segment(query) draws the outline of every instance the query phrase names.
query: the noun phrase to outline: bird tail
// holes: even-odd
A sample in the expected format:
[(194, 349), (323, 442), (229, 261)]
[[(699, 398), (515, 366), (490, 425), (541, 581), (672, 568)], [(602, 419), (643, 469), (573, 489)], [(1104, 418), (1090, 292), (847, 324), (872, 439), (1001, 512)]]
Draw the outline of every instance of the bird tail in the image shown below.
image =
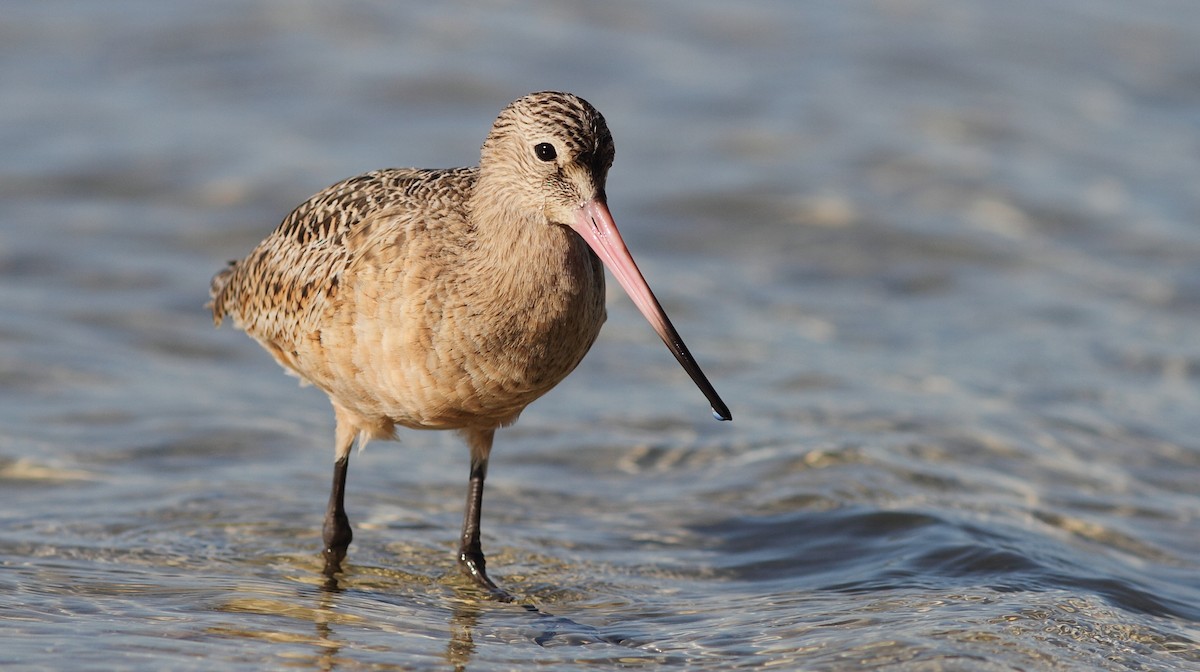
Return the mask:
[(219, 327), (228, 311), (226, 307), (229, 299), (228, 291), (230, 286), (230, 280), (241, 262), (231, 260), (226, 267), (216, 274), (211, 280), (209, 296), (210, 300), (205, 306), (212, 309), (214, 324)]

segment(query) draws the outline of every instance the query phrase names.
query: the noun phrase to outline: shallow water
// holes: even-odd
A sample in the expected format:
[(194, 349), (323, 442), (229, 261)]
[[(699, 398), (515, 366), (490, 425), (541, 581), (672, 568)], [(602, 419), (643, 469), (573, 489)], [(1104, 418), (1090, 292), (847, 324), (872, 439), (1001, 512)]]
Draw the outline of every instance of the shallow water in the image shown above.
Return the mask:
[[(1200, 5), (1186, 2), (880, 2), (459, 4), (297, 3), (9, 2), (0, 36), (0, 501), (0, 663), (7, 669), (574, 669), (667, 666), (683, 669), (1184, 670), (1200, 667), (1200, 228), (1198, 136)], [(545, 87), (575, 90), (605, 112), (618, 146), (608, 192), (617, 223), (673, 319), (736, 417), (733, 424), (711, 422), (704, 401), (614, 283), (606, 331), (578, 371), (498, 437), (485, 503), (484, 540), (493, 576), (520, 598), (517, 605), (482, 601), (456, 574), (452, 560), (467, 475), (466, 452), (453, 434), (411, 432), (353, 457), (348, 505), (357, 535), (337, 591), (322, 584), (317, 551), (332, 450), (332, 416), (321, 393), (297, 387), (252, 341), (231, 329), (213, 330), (203, 307), (209, 278), (226, 259), (242, 256), (296, 204), (324, 185), (373, 167), (469, 165), (495, 113), (513, 97)]]

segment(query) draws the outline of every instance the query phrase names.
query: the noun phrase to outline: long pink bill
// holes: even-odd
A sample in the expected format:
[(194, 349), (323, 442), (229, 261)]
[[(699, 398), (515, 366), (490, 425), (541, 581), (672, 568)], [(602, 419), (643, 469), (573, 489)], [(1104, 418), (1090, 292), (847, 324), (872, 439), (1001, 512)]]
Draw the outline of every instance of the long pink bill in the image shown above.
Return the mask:
[(708, 400), (712, 406), (714, 417), (719, 420), (732, 420), (731, 413), (697, 364), (652, 292), (626, 247), (606, 205), (602, 200), (594, 199), (584, 204), (577, 213), (573, 228), (589, 245), (614, 276)]

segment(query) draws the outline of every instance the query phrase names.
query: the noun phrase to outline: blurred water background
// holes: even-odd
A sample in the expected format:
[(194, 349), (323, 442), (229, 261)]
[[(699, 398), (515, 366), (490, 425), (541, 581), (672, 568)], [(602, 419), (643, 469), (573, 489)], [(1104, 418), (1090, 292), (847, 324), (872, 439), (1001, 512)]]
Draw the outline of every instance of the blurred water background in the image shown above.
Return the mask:
[[(1200, 4), (1184, 0), (684, 2), (90, 2), (7, 0), (0, 23), (0, 658), (3, 669), (256, 670), (547, 669), (1072, 670), (1196, 670), (1200, 661)], [(373, 443), (351, 468), (348, 507), (357, 532), (340, 593), (321, 590), (319, 534), (332, 457), (332, 415), (322, 393), (297, 387), (254, 342), (232, 329), (214, 330), (204, 306), (209, 277), (228, 259), (242, 256), (294, 206), (327, 184), (375, 167), (471, 165), (499, 108), (522, 94), (551, 87), (580, 93), (606, 114), (618, 149), (608, 188), (613, 214), (652, 285), (736, 417), (731, 425), (711, 421), (706, 403), (613, 282), (607, 328), (581, 368), (497, 438), (483, 525), (492, 573), (522, 604), (483, 602), (458, 577), (452, 560), (467, 475), (467, 452), (454, 434), (403, 432), (401, 443)]]

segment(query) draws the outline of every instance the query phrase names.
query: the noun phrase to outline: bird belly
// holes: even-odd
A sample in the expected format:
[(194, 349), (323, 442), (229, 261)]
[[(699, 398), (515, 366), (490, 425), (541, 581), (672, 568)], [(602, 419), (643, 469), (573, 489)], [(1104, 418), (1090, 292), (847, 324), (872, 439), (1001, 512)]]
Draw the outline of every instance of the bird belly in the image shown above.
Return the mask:
[(399, 283), (393, 296), (361, 296), (345, 302), (309, 344), (322, 351), (302, 359), (323, 364), (302, 374), (327, 393), (335, 403), (360, 417), (364, 427), (397, 425), (420, 429), (492, 428), (513, 423), (528, 404), (545, 394), (573, 371), (591, 347), (605, 319), (603, 272), (598, 265), (562, 282), (517, 296), (461, 297), (439, 293), (436, 283), (423, 282), (420, 289)]
[(477, 315), (470, 318), (473, 325), (490, 325), (490, 329), (446, 330), (443, 338), (433, 340), (423, 352), (411, 353), (403, 365), (383, 370), (390, 388), (405, 392), (394, 397), (386, 412), (399, 424), (419, 428), (495, 427), (512, 423), (526, 406), (549, 391), (574, 370), (594, 343), (604, 319), (603, 301), (586, 301), (561, 314), (548, 316), (537, 311), (515, 310), (507, 319), (481, 320)]

